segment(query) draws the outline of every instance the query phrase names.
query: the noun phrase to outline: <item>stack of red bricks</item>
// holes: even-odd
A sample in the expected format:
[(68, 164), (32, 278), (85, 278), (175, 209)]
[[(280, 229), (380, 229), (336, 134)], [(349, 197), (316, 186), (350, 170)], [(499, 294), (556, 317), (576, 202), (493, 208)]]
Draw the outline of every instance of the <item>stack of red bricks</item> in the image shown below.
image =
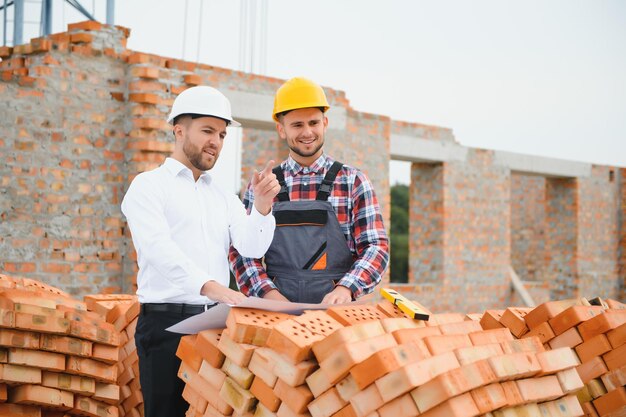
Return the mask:
[(595, 299), (592, 305), (584, 299), (577, 300), (551, 301), (532, 309), (509, 308), (503, 311), (486, 311), (480, 323), (486, 328), (495, 328), (506, 327), (518, 338), (537, 336), (547, 349), (557, 350), (565, 348), (574, 350), (580, 363), (575, 369), (584, 385), (576, 394), (587, 416), (603, 416), (626, 415), (626, 391), (624, 387), (626, 383), (626, 305), (612, 300)]
[(509, 416), (580, 416), (583, 412), (575, 394), (584, 386), (576, 370), (579, 362), (573, 350), (568, 347), (547, 351), (537, 336), (517, 340), (507, 328), (483, 330), (478, 320), (482, 315), (441, 314), (432, 316), (427, 323), (406, 318), (392, 305), (386, 301), (378, 304), (331, 308), (326, 311), (309, 311), (297, 316), (237, 308), (232, 309), (225, 330), (208, 330), (182, 339), (178, 352), (182, 362), (179, 375), (187, 384), (183, 395), (190, 404), (188, 417), (233, 415), (238, 416), (308, 416), (319, 417), (342, 416), (476, 416), (480, 415)]
[(95, 294), (84, 297), (88, 310), (96, 312), (101, 317), (105, 317), (107, 322), (113, 325), (120, 336), (119, 355), (116, 363), (118, 370), (117, 384), (120, 388), (118, 398), (119, 416), (136, 417), (144, 416), (143, 397), (140, 386), (138, 357), (135, 346), (134, 337), (140, 309), (140, 305), (136, 296), (123, 294)]
[(93, 312), (88, 311), (86, 303), (74, 300), (60, 290), (32, 280), (0, 275), (0, 416), (51, 416), (74, 415), (98, 417), (104, 415), (114, 417), (118, 416), (119, 387), (116, 383), (118, 371), (117, 364), (120, 339), (115, 327)]

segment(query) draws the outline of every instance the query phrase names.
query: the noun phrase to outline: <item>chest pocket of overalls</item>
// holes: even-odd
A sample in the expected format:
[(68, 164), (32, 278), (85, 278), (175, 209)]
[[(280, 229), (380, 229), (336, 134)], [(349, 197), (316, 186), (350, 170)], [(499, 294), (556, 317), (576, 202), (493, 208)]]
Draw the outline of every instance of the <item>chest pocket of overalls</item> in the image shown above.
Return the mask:
[(327, 200), (335, 177), (342, 164), (336, 162), (326, 175), (315, 200), (299, 201), (290, 201), (281, 172), (274, 171), (283, 189), (278, 196), (279, 202), (274, 204), (273, 211), (276, 221), (276, 227), (272, 243), (265, 256), (266, 270), (281, 293), (291, 301), (309, 303), (319, 303), (327, 293), (333, 290), (335, 283), (342, 278), (352, 265), (352, 256), (332, 206)]
[(314, 270), (321, 270), (326, 269), (327, 255), (328, 235), (326, 226), (328, 222), (329, 213), (325, 207), (320, 207), (320, 202), (312, 201), (295, 201), (297, 202), (276, 203), (274, 207), (274, 215), (276, 219), (275, 243), (266, 256), (274, 259), (273, 266), (291, 269)]

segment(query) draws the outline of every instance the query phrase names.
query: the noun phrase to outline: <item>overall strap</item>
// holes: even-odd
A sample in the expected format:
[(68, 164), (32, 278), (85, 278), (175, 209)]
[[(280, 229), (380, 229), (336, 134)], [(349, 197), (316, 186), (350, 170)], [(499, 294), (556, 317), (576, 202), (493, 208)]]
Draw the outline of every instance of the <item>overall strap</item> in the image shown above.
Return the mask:
[(280, 191), (277, 195), (278, 201), (290, 201), (289, 195), (285, 180), (283, 171), (280, 165), (275, 167), (274, 167), (272, 171), (275, 175), (278, 182), (281, 187)]
[(328, 198), (337, 175), (343, 166), (342, 162), (335, 161), (327, 172), (319, 188), (316, 198), (316, 200), (323, 201), (327, 201)]

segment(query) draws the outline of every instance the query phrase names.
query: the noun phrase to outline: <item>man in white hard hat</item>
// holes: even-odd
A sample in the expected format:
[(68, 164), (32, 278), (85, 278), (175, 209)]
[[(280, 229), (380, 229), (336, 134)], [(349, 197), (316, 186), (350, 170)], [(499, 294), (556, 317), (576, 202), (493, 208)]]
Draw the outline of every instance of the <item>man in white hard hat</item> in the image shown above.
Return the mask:
[(122, 211), (127, 219), (136, 251), (139, 268), (137, 279), (137, 293), (141, 308), (135, 335), (135, 341), (139, 358), (140, 378), (144, 401), (145, 417), (183, 417), (188, 407), (182, 396), (183, 382), (176, 376), (181, 362), (175, 355), (181, 335), (165, 331), (167, 327), (220, 303), (235, 305), (245, 299), (244, 295), (229, 288), (228, 248), (231, 244), (248, 257), (262, 257), (272, 241), (276, 221), (271, 213), (272, 201), (281, 188), (271, 170), (274, 161), (270, 161), (262, 172), (255, 172), (252, 182), (256, 197), (253, 210), (248, 214), (237, 196), (224, 191), (209, 174), (218, 159), (229, 126), (241, 126), (232, 118), (230, 103), (222, 93), (208, 85), (188, 88), (175, 99), (168, 120), (173, 126), (175, 145), (172, 155), (157, 169), (139, 174), (132, 182), (122, 202)]

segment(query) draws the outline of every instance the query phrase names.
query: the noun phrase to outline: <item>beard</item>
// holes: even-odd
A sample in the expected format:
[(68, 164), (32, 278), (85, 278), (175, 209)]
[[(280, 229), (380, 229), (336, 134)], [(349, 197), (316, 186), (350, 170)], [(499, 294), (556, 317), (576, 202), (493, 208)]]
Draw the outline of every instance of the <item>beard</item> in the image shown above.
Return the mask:
[(185, 140), (183, 146), (183, 151), (185, 155), (192, 165), (197, 169), (203, 171), (207, 171), (213, 168), (218, 158), (219, 154), (218, 150), (215, 148), (215, 157), (208, 160), (204, 159), (207, 157), (204, 153), (203, 148), (198, 148), (193, 145), (186, 135)]
[(304, 149), (300, 149), (298, 146), (299, 142), (296, 140), (292, 141), (293, 145), (288, 143), (289, 149), (296, 154), (302, 157), (310, 157), (318, 153), (324, 144), (324, 139), (322, 136), (321, 138), (317, 138), (315, 146), (310, 150)]

